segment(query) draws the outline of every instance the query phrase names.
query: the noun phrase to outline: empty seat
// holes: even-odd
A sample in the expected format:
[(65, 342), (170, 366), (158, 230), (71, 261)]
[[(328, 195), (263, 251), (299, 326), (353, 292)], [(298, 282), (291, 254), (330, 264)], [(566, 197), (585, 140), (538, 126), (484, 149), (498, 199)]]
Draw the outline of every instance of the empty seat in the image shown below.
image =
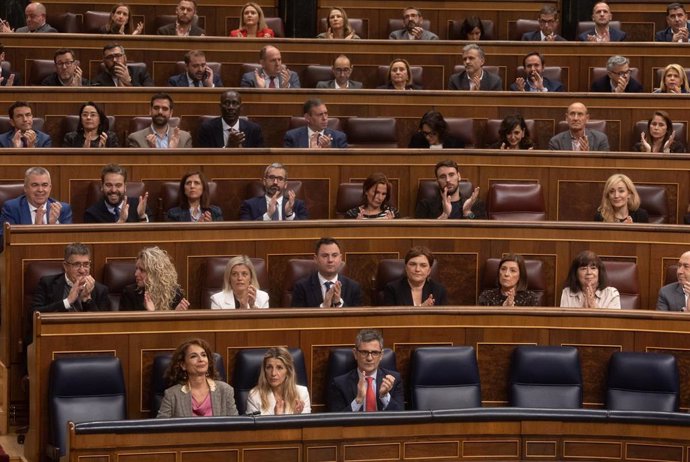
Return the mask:
[(268, 28), (272, 29), (276, 38), (285, 38), (285, 28), (284, 23), (281, 17), (264, 17)]
[(61, 357), (53, 360), (50, 370), (49, 402), (50, 428), (51, 433), (49, 451), (50, 458), (56, 460), (65, 455), (67, 442), (67, 422), (71, 421), (75, 423), (93, 421), (126, 420), (126, 396), (124, 378), (119, 358), (110, 356), (88, 356), (86, 357)]
[(679, 408), (679, 374), (676, 359), (673, 355), (669, 354), (638, 352), (613, 352), (609, 362), (606, 397), (607, 409), (614, 410), (676, 412)]
[(332, 80), (334, 77), (331, 66), (317, 65), (308, 65), (303, 72), (300, 80), (302, 88), (315, 88), (317, 83), (320, 81)]
[[(423, 66), (414, 66), (410, 65), (410, 72), (412, 75), (412, 84), (420, 87), (424, 89), (423, 78)], [(385, 65), (380, 65), (377, 69), (377, 86), (386, 85), (388, 84), (388, 76), (389, 66)]]
[(29, 72), (26, 81), (28, 85), (36, 86), (40, 85), (43, 80), (50, 75), (55, 72), (55, 62), (51, 59), (34, 59), (29, 61)]
[(349, 147), (357, 147), (361, 148), (365, 147), (376, 148), (398, 148), (397, 133), (397, 122), (395, 118), (391, 117), (378, 117), (374, 118), (352, 117), (348, 120), (347, 127), (347, 135)]
[(536, 31), (540, 29), (538, 20), (528, 19), (517, 19), (511, 35), (509, 38), (511, 40), (515, 40), (519, 41), (525, 33)]
[(307, 260), (303, 259), (290, 259), (288, 262), (283, 285), (283, 292), (281, 298), (281, 303), (280, 307), (291, 307), (294, 284), (299, 280), (308, 275), (316, 269), (316, 265), (312, 259)]
[[(232, 384), (234, 389), (236, 405), (240, 415), (245, 414), (247, 401), (250, 391), (257, 384), (263, 362), (263, 357), (268, 349), (240, 349), (235, 357), (235, 362), (233, 370), (233, 377)], [(294, 362), (296, 384), (308, 387), (307, 375), (305, 365), (304, 354), (300, 348), (288, 348)]]
[(445, 118), (448, 128), (448, 135), (463, 142), (466, 148), (471, 148), (476, 146), (477, 144), (474, 125), (474, 119), (470, 118), (461, 118), (449, 117)]
[[(223, 290), (225, 269), (229, 260), (234, 257), (227, 256), (225, 257), (211, 257), (207, 258), (204, 266), (205, 268), (200, 274), (201, 308), (207, 309), (211, 309), (210, 297), (214, 294)], [(265, 259), (259, 258), (250, 258), (256, 272), (258, 281), (261, 289), (267, 291), (269, 285)]]
[[(448, 20), (448, 40), (460, 40), (461, 27), (464, 20)], [(484, 30), (480, 40), (494, 40), (494, 22), (491, 20), (481, 19), (482, 26)]]
[(490, 188), (488, 196), (487, 210), (489, 219), (498, 220), (512, 220), (541, 221), (546, 220), (546, 213), (544, 199), (541, 185), (537, 183), (493, 183)]
[(474, 348), (469, 346), (431, 347), (417, 348), (411, 356), (410, 365), (411, 408), (417, 410), (458, 409), (464, 408), (481, 407), (481, 389), (479, 372)]
[(669, 223), (669, 214), (667, 192), (666, 187), (663, 185), (636, 184), (636, 189), (640, 197), (640, 207), (644, 209), (648, 212), (650, 223)]
[[(488, 119), (485, 132), (484, 146), (488, 148), (499, 141), (500, 137), (499, 132), (502, 119)], [(528, 131), (533, 142), (534, 142), (537, 135), (535, 128), (535, 119), (525, 119), (525, 123)]]
[[(387, 284), (403, 277), (405, 273), (405, 266), (404, 259), (382, 259), (378, 262), (377, 271), (373, 286), (372, 301), (376, 306), (384, 306), (384, 290)], [(439, 265), (438, 260), (434, 260), (429, 277), (435, 281), (439, 281)]]
[(641, 300), (639, 284), (639, 276), (636, 262), (630, 261), (619, 261), (603, 260), (603, 264), (606, 270), (608, 281), (608, 285), (617, 288), (620, 294), (621, 309), (640, 309)]
[(62, 33), (80, 33), (82, 28), (82, 15), (69, 12), (54, 14), (46, 14), (46, 22)]
[(529, 408), (577, 409), (582, 407), (583, 393), (579, 354), (578, 350), (573, 347), (551, 346), (519, 346), (514, 349), (512, 356), (509, 383), (509, 402), (511, 406)]
[[(527, 289), (536, 293), (538, 298), (539, 306), (545, 306), (545, 298), (546, 280), (543, 260), (525, 259), (525, 264), (527, 275)], [(500, 258), (490, 258), (485, 261), (483, 276), (481, 282), (481, 291), (494, 288), (498, 286), (497, 282), (498, 266), (500, 262)]]
[(84, 20), (83, 29), (85, 33), (100, 33), (102, 27), (107, 26), (109, 19), (111, 13), (104, 11), (86, 11), (84, 14)]
[(135, 259), (110, 259), (105, 264), (103, 268), (103, 283), (109, 290), (108, 295), (111, 305), (112, 311), (118, 311), (119, 309), (122, 292), (125, 286), (135, 283)]

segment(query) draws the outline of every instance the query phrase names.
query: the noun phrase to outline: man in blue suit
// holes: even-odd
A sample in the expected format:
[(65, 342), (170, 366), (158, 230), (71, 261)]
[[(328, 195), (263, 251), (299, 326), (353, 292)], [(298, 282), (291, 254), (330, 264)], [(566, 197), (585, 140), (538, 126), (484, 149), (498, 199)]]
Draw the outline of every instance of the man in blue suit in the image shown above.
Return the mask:
[(303, 107), (306, 126), (299, 127), (288, 131), (284, 136), (284, 147), (293, 148), (328, 148), (332, 147), (343, 148), (347, 148), (347, 138), (345, 133), (328, 128), (328, 113), (326, 105), (319, 99), (310, 99), (305, 102)]
[(612, 14), (607, 3), (603, 2), (597, 2), (593, 8), (592, 19), (595, 24), (594, 28), (584, 32), (578, 36), (578, 40), (582, 41), (601, 42), (613, 42), (624, 41), (626, 37), (626, 33), (620, 30), (609, 27), (612, 19)]
[[(16, 224), (35, 224), (39, 225), (72, 224), (72, 212), (69, 204), (60, 202), (50, 197), (52, 185), (49, 171), (42, 167), (31, 167), (25, 171), (24, 188), (24, 194), (16, 198), (5, 202), (0, 215), (0, 237), (3, 232), (5, 223)], [(0, 246), (5, 245), (0, 238)]]
[(659, 290), (656, 309), (662, 311), (681, 311), (685, 312), (689, 311), (690, 301), (690, 265), (690, 251), (686, 251), (679, 257), (677, 272), (677, 282), (672, 283), (664, 286)]
[(309, 219), (306, 207), (302, 200), (296, 199), (295, 192), (287, 189), (288, 185), (287, 169), (281, 163), (273, 163), (266, 168), (263, 179), (265, 194), (243, 201), (240, 210), (240, 220), (287, 221)]
[(211, 67), (207, 65), (205, 54), (202, 50), (191, 50), (184, 54), (184, 60), (186, 67), (186, 71), (180, 74), (170, 77), (168, 81), (168, 86), (179, 87), (205, 87), (210, 88), (223, 86), (222, 82), (219, 75), (215, 75)]
[(268, 44), (261, 49), (259, 57), (259, 62), (261, 69), (246, 73), (241, 77), (240, 87), (271, 88), (300, 88), (300, 83), (298, 75), (294, 71), (290, 71), (286, 66), (282, 64), (282, 57), (279, 49)]
[(559, 21), (557, 8), (553, 5), (544, 5), (540, 10), (538, 18), (539, 30), (524, 33), (520, 40), (524, 41), (565, 41), (564, 38), (556, 33)]
[(241, 95), (232, 89), (222, 93), (220, 100), (221, 117), (206, 120), (201, 126), (198, 133), (197, 146), (209, 148), (236, 148), (240, 147), (251, 148), (264, 146), (264, 141), (261, 126), (253, 122), (240, 118), (242, 103)]
[(534, 51), (527, 54), (523, 59), (523, 64), (524, 72), (526, 77), (518, 77), (514, 83), (510, 87), (510, 91), (543, 92), (563, 92), (563, 84), (559, 81), (552, 81), (543, 76), (544, 66), (544, 57), (538, 52)]
[(11, 148), (20, 148), (27, 147), (31, 148), (52, 147), (52, 142), (50, 136), (43, 132), (33, 129), (33, 116), (31, 107), (28, 102), (18, 101), (9, 106), (8, 113), (10, 123), (13, 128), (9, 131), (0, 135), (0, 147)]

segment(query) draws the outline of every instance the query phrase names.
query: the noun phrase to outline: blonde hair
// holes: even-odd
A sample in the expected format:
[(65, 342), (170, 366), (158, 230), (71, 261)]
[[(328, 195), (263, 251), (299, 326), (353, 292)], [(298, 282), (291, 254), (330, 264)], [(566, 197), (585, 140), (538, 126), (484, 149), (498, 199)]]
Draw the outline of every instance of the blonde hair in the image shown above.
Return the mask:
[(157, 311), (162, 310), (169, 310), (174, 307), (171, 306), (180, 287), (177, 281), (178, 277), (177, 272), (167, 252), (156, 246), (142, 249), (139, 253), (137, 257), (147, 274), (145, 282), (145, 292), (148, 293)]
[(260, 289), (255, 268), (250, 258), (246, 255), (240, 255), (232, 258), (227, 263), (224, 273), (223, 291), (228, 292), (232, 290), (230, 279), (231, 273), (233, 268), (238, 265), (244, 265), (249, 269), (250, 273), (251, 284), (258, 290)]
[(261, 7), (257, 3), (253, 2), (248, 2), (243, 5), (240, 14), (240, 22), (239, 29), (246, 29), (244, 22), (244, 12), (246, 8), (251, 6), (257, 11), (258, 15), (257, 28), (257, 32), (267, 28), (267, 26), (264, 13)]
[(262, 413), (269, 411), (268, 406), (268, 397), (272, 390), (271, 386), (267, 378), (265, 369), (268, 359), (277, 359), (281, 361), (286, 369), (286, 375), (285, 380), (281, 386), (282, 390), (282, 396), (285, 403), (285, 414), (293, 414), (294, 410), (293, 406), (299, 398), (296, 382), (294, 361), (289, 351), (283, 347), (273, 347), (268, 349), (264, 356), (260, 373), (257, 385), (251, 391), (257, 390), (261, 400), (261, 409)]
[(615, 212), (608, 196), (611, 189), (619, 182), (623, 182), (630, 193), (628, 197), (627, 204), (629, 211), (632, 212), (638, 209), (640, 205), (640, 198), (632, 181), (628, 176), (619, 173), (609, 177), (605, 184), (602, 196), (601, 204), (598, 209), (603, 218), (603, 222), (615, 222)]
[(675, 70), (679, 75), (681, 82), (680, 87), (686, 92), (690, 92), (690, 87), (687, 75), (684, 68), (679, 64), (672, 63), (666, 66), (663, 71), (659, 90), (662, 92), (667, 92), (668, 90), (665, 83), (665, 78), (667, 73), (671, 70)]
[(403, 63), (407, 71), (408, 77), (406, 84), (411, 85), (413, 81), (410, 63), (406, 59), (402, 58), (397, 58), (390, 62), (388, 71), (387, 76), (388, 83), (392, 82), (391, 78), (393, 66), (394, 64), (399, 62)]
[(336, 10), (340, 12), (342, 16), (343, 20), (343, 36), (348, 37), (353, 31), (350, 25), (348, 16), (344, 8), (336, 6), (337, 7), (331, 7), (329, 11), (327, 18), (326, 16), (327, 27), (331, 29), (330, 19), (330, 15), (332, 11)]

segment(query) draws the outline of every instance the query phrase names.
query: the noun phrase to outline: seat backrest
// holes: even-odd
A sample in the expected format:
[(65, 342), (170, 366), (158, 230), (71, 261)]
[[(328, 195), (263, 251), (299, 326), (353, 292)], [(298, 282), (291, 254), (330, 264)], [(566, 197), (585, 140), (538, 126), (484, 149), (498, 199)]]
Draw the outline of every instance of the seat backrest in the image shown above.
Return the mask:
[[(128, 133), (132, 133), (146, 128), (151, 125), (151, 116), (136, 116), (131, 118), (129, 122)], [(170, 117), (169, 122), (170, 127), (178, 127), (180, 123), (180, 117)]]
[[(594, 29), (595, 25), (594, 21), (578, 21), (576, 31), (576, 37), (587, 31)], [(609, 27), (614, 29), (621, 30), (621, 21), (609, 21)]]
[[(593, 82), (604, 77), (608, 75), (607, 67), (590, 67), (590, 73), (589, 77), (590, 79), (589, 84), (587, 88), (589, 90)], [(630, 67), (631, 75), (630, 73), (630, 78), (635, 80), (640, 81), (640, 76), (639, 69), (635, 67)]]
[(640, 309), (641, 301), (637, 263), (630, 261), (617, 261), (603, 260), (603, 264), (606, 270), (608, 281), (608, 285), (617, 288), (620, 294), (621, 309)]
[[(380, 259), (377, 266), (377, 271), (372, 290), (372, 301), (377, 306), (384, 306), (384, 291), (387, 284), (391, 282), (402, 278), (405, 273), (405, 266), (404, 259)], [(440, 266), (438, 260), (434, 260), (429, 277), (435, 281), (439, 281), (439, 270)]]
[(82, 15), (69, 12), (54, 14), (46, 14), (46, 22), (62, 33), (81, 33), (82, 29)]
[[(179, 205), (179, 182), (166, 181), (168, 182), (162, 182), (160, 192), (161, 208), (164, 218), (168, 210)], [(217, 203), (216, 200), (217, 183), (213, 181), (208, 181), (208, 184), (210, 203), (214, 205)]]
[(538, 20), (530, 19), (517, 19), (510, 40), (521, 40), (523, 35), (526, 33), (535, 31), (540, 30)]
[(35, 290), (38, 286), (39, 280), (43, 277), (62, 273), (64, 272), (63, 261), (61, 258), (56, 260), (37, 260), (28, 262), (25, 267), (24, 272), (24, 298), (23, 298), (25, 310), (28, 314), (29, 313)]
[[(673, 122), (673, 130), (675, 133), (674, 139), (679, 142), (685, 146), (687, 146), (687, 122)], [(646, 132), (648, 123), (646, 120), (641, 120), (636, 122), (633, 131), (633, 135), (632, 139), (631, 146), (640, 141), (642, 132)]]
[[(368, 18), (348, 18), (351, 29), (362, 39), (368, 38)], [(328, 27), (326, 17), (321, 17), (319, 24), (321, 32), (326, 32)]]
[(666, 187), (663, 185), (637, 184), (636, 189), (640, 197), (640, 207), (646, 210), (649, 215), (649, 223), (669, 223), (669, 214), (667, 192)]
[(272, 29), (274, 33), (276, 38), (285, 38), (285, 28), (284, 23), (281, 17), (264, 17), (268, 28)]
[[(419, 182), (416, 200), (416, 204), (418, 204), (425, 199), (433, 199), (439, 195), (439, 189), (437, 181), (432, 179), (428, 179), (424, 180), (420, 180)], [(459, 185), (461, 197), (465, 198), (469, 198), (474, 188), (472, 182), (462, 179)]]
[[(172, 385), (168, 383), (165, 378), (165, 374), (170, 365), (172, 358), (172, 353), (163, 353), (155, 356), (153, 362), (151, 370), (151, 383), (149, 389), (150, 418), (156, 418), (166, 389)], [(215, 368), (221, 381), (227, 382), (227, 377), (225, 365), (222, 357), (218, 352), (213, 352), (213, 359)]]
[[(402, 29), (404, 28), (404, 24), (403, 19), (399, 18), (388, 18), (388, 28), (386, 37), (379, 37), (383, 39), (388, 39), (391, 32)], [(422, 24), (422, 28), (425, 30), (430, 31), (431, 24), (429, 19), (423, 19)]]
[(99, 11), (86, 11), (84, 14), (84, 18), (83, 31), (86, 33), (99, 33), (101, 28), (107, 25), (109, 20), (110, 14), (109, 12)]
[[(607, 124), (607, 120), (590, 120), (586, 122), (586, 128), (592, 130), (596, 130), (601, 132), (606, 133)], [(568, 130), (569, 129), (567, 121), (562, 120), (557, 123), (556, 133), (560, 133)]]
[[(12, 126), (8, 116), (0, 116), (0, 134), (11, 130)], [(43, 118), (33, 117), (33, 123), (32, 128), (35, 130), (43, 131), (44, 123), (45, 122)]]
[[(225, 269), (232, 256), (224, 256), (222, 257), (210, 257), (205, 260), (205, 270), (200, 273), (201, 308), (206, 309), (211, 309), (210, 299), (212, 295), (223, 290)], [(269, 283), (268, 274), (265, 260), (261, 258), (252, 258), (250, 259), (255, 269), (260, 288), (265, 291), (268, 291)]]
[(488, 196), (487, 207), (488, 218), (495, 220), (515, 220), (538, 221), (546, 220), (546, 212), (542, 188), (540, 184), (536, 183), (493, 183), (490, 188)]
[[(263, 362), (263, 357), (268, 349), (240, 349), (235, 356), (235, 363), (233, 369), (233, 377), (232, 384), (234, 389), (236, 405), (239, 415), (244, 415), (246, 412), (247, 399), (252, 388), (257, 385), (258, 380)], [(293, 358), (297, 384), (307, 387), (308, 385), (304, 354), (300, 348), (287, 348)]]
[[(410, 72), (412, 75), (412, 83), (417, 86), (424, 87), (423, 78), (423, 66), (410, 66)], [(388, 74), (389, 66), (384, 65), (380, 65), (377, 69), (377, 85), (387, 85), (388, 81)]]
[(26, 80), (28, 85), (36, 86), (40, 85), (43, 80), (55, 71), (55, 62), (51, 59), (34, 59), (30, 60), (29, 69), (29, 74)]
[[(461, 28), (464, 21), (462, 20), (448, 20), (448, 40), (461, 40)], [(494, 40), (494, 21), (486, 19), (481, 19), (482, 26), (484, 30), (484, 32), (481, 37), (481, 40)]]
[(119, 358), (110, 356), (88, 356), (86, 357), (60, 357), (53, 360), (50, 371), (49, 402), (51, 442), (54, 447), (59, 448), (59, 455), (64, 457), (67, 441), (67, 422), (71, 421), (75, 423), (93, 421), (126, 420), (126, 393), (123, 373)]
[[(546, 280), (543, 260), (525, 259), (525, 267), (527, 275), (527, 289), (536, 293), (538, 297), (539, 306), (545, 306), (545, 300)], [(481, 291), (497, 287), (497, 282), (498, 266), (500, 262), (500, 258), (490, 258), (485, 261), (483, 275), (481, 282)]]
[(24, 193), (24, 185), (22, 181), (18, 183), (0, 183), (0, 211), (7, 200), (13, 199), (18, 197)]
[[(362, 204), (362, 198), (363, 182), (350, 182), (348, 183), (341, 183), (338, 188), (336, 204), (336, 218), (344, 218), (346, 212), (352, 208)], [(397, 207), (397, 192), (396, 183), (391, 182), (392, 186), (390, 193), (389, 204), (393, 207)]]
[(477, 145), (474, 126), (474, 119), (470, 118), (462, 118), (450, 117), (445, 119), (448, 126), (448, 135), (463, 142), (466, 148), (471, 148)]
[(111, 259), (104, 264), (103, 271), (103, 283), (108, 289), (108, 296), (110, 300), (112, 311), (119, 311), (121, 295), (125, 286), (135, 283), (135, 269), (136, 259)]
[[(291, 116), (289, 121), (289, 125), (288, 129), (297, 128), (308, 125), (304, 117), (295, 116)], [(335, 130), (341, 130), (341, 120), (336, 117), (329, 117), (327, 124), (328, 128)]]
[(509, 383), (509, 406), (529, 408), (542, 408), (573, 409), (582, 407), (583, 397), (582, 377), (578, 350), (574, 347), (554, 346), (533, 346), (519, 346), (514, 349), (512, 356)]
[(397, 122), (395, 118), (391, 117), (378, 117), (372, 118), (356, 117), (352, 117), (348, 120), (347, 127), (348, 146), (353, 147), (398, 148), (397, 133)]
[(420, 410), (455, 409), (481, 407), (481, 391), (479, 371), (474, 348), (470, 346), (450, 346), (448, 347), (429, 347), (417, 348), (413, 353), (410, 360), (411, 409)]
[(334, 77), (331, 66), (319, 65), (308, 65), (303, 72), (300, 80), (302, 88), (315, 88), (317, 83), (320, 81), (325, 81), (332, 80)]
[(281, 298), (281, 303), (280, 307), (291, 307), (292, 297), (295, 282), (296, 282), (316, 270), (315, 262), (311, 259), (290, 259), (288, 262), (283, 285), (283, 292)]
[[(485, 133), (484, 146), (488, 148), (499, 141), (500, 137), (499, 132), (502, 119), (489, 119), (486, 126)], [(525, 119), (525, 123), (528, 131), (533, 142), (535, 141), (535, 137), (537, 134), (535, 130), (535, 119)]]
[(666, 266), (664, 272), (664, 280), (663, 285), (667, 285), (673, 283), (678, 282), (677, 274), (678, 268), (678, 264), (674, 262), (673, 264)]
[(670, 354), (643, 352), (614, 352), (609, 360), (606, 399), (607, 409), (612, 410), (671, 412), (677, 412), (679, 408), (679, 395), (680, 389), (678, 368), (676, 358)]

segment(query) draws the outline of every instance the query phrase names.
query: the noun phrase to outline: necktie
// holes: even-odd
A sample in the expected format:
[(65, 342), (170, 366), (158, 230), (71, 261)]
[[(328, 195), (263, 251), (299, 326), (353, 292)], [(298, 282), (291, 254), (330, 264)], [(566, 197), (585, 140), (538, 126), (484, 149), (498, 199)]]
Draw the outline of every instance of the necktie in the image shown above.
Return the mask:
[(274, 221), (278, 221), (280, 220), (279, 207), (280, 204), (278, 202), (276, 205), (276, 208), (274, 212), (271, 217), (271, 220)]
[(270, 77), (270, 80), (268, 88), (277, 88), (276, 81), (275, 82), (275, 77)]
[(36, 211), (34, 224), (44, 224), (45, 209), (44, 209), (42, 205), (41, 207), (37, 208)]
[(309, 147), (312, 148), (318, 148), (319, 146), (318, 140), (320, 135), (319, 132), (314, 132), (316, 133), (313, 133), (310, 139), (310, 142)]
[(120, 206), (116, 206), (114, 209), (113, 213), (115, 217), (115, 218), (116, 223), (119, 219), (120, 215)]
[(200, 86), (200, 82), (198, 80), (194, 80), (193, 83), (195, 87), (199, 87)]
[(365, 400), (365, 412), (372, 412), (376, 411), (376, 399), (373, 384), (373, 377), (367, 375), (365, 378), (367, 382), (367, 388)]

